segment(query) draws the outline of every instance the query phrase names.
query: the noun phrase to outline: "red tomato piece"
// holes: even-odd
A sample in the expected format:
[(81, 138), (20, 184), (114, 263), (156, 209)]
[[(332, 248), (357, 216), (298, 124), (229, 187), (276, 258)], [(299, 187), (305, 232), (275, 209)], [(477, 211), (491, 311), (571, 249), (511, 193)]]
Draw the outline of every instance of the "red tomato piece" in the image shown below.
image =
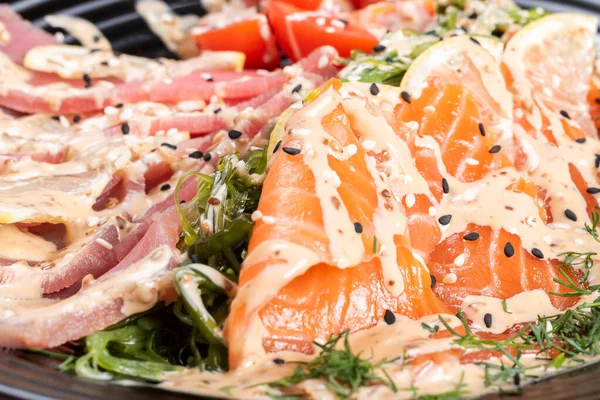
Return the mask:
[(233, 23), (221, 28), (211, 28), (199, 27), (192, 30), (196, 44), (200, 50), (225, 51), (238, 51), (244, 53), (246, 56), (245, 68), (250, 69), (260, 69), (258, 68), (270, 69), (278, 67), (280, 63), (280, 59), (275, 40), (265, 16), (260, 14), (243, 21)]
[(267, 14), (278, 42), (287, 56), (295, 61), (307, 55), (317, 48), (326, 45), (334, 46), (342, 57), (348, 57), (353, 49), (369, 51), (378, 43), (378, 39), (358, 25), (342, 18), (334, 18), (324, 13), (305, 11), (286, 3), (278, 1), (272, 1), (268, 7)]

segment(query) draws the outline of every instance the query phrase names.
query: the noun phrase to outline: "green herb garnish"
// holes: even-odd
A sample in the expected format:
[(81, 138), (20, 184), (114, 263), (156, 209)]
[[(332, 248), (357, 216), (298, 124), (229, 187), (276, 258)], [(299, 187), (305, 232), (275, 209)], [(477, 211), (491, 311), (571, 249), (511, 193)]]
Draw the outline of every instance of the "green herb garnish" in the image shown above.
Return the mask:
[[(271, 387), (280, 388), (287, 388), (309, 379), (323, 379), (326, 387), (341, 398), (350, 398), (359, 388), (376, 384), (383, 384), (387, 386), (395, 393), (397, 389), (394, 383), (381, 366), (387, 362), (384, 360), (374, 365), (369, 359), (361, 358), (361, 353), (354, 355), (349, 344), (349, 331), (347, 330), (337, 335), (332, 335), (328, 342), (324, 344), (315, 343), (321, 350), (319, 356), (309, 362), (300, 362), (291, 376), (267, 384)], [(335, 348), (343, 338), (343, 349)], [(381, 370), (381, 374), (377, 374), (377, 370)]]

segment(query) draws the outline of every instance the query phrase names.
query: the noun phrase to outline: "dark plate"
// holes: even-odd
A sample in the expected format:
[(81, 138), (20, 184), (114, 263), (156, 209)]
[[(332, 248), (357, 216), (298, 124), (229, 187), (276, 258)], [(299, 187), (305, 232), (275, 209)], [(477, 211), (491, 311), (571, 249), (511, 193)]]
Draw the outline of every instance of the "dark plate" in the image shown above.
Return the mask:
[[(110, 399), (145, 400), (149, 398), (159, 400), (198, 399), (198, 397), (165, 391), (149, 387), (115, 385), (107, 382), (91, 381), (66, 375), (49, 366), (40, 365), (24, 358), (17, 353), (0, 352), (0, 399), (53, 400), (101, 400)], [(126, 53), (150, 57), (173, 56), (149, 30), (133, 9), (134, 0), (14, 0), (8, 2), (20, 13), (36, 25), (48, 29), (42, 17), (51, 13), (62, 13), (81, 16), (94, 22), (111, 42), (115, 49)], [(600, 399), (600, 363), (565, 373), (554, 378), (526, 387), (520, 399), (539, 399), (552, 400), (575, 399)], [(555, 12), (573, 11), (589, 13), (600, 17), (600, 0), (517, 0), (522, 6), (530, 8), (539, 6)], [(166, 0), (177, 13), (203, 13), (198, 0)], [(485, 400), (495, 400), (504, 396), (498, 395), (486, 396)], [(67, 36), (67, 41), (72, 43), (73, 39)]]

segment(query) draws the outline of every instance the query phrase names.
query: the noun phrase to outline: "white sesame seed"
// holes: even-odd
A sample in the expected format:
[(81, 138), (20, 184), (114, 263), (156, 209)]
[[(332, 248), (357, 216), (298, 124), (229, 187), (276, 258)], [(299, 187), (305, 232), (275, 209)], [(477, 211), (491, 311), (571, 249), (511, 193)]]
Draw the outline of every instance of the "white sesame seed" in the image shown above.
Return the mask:
[(133, 117), (133, 110), (129, 108), (128, 108), (124, 110), (123, 110), (120, 115), (120, 120), (124, 121), (128, 120)]
[(62, 114), (59, 118), (59, 120), (62, 126), (66, 128), (70, 127), (70, 123), (68, 119), (64, 116)]
[(118, 113), (118, 109), (112, 106), (107, 106), (106, 108), (105, 106), (104, 112), (105, 114), (110, 116), (115, 115)]
[(274, 224), (276, 221), (274, 217), (270, 216), (263, 216), (262, 219), (263, 222), (270, 225), (270, 224)]
[(166, 135), (170, 136), (171, 135), (176, 135), (178, 133), (178, 129), (176, 128), (171, 128), (167, 130)]
[(448, 273), (443, 279), (443, 283), (447, 284), (451, 284), (456, 283), (457, 279), (457, 275), (453, 273)]
[(454, 259), (454, 263), (456, 266), (460, 266), (464, 265), (465, 259), (465, 255), (466, 254), (462, 253)]
[(96, 241), (98, 244), (105, 248), (109, 250), (112, 250), (113, 248), (113, 246), (105, 240), (101, 238), (97, 238)]
[(325, 68), (329, 63), (329, 57), (328, 59), (327, 55), (322, 55), (319, 59), (318, 64), (318, 68), (321, 69)]
[(346, 145), (346, 150), (347, 154), (351, 156), (357, 153), (357, 147), (355, 144), (351, 144), (347, 146)]
[(251, 220), (255, 222), (261, 219), (263, 215), (261, 211), (257, 210), (251, 214)]
[(366, 140), (361, 143), (364, 149), (367, 150), (372, 150), (375, 148), (376, 144), (376, 142), (372, 140)]
[(428, 210), (428, 214), (431, 216), (435, 216), (437, 212), (436, 208), (434, 206), (430, 206)]
[(416, 202), (416, 198), (414, 194), (410, 193), (405, 196), (404, 201), (406, 207), (409, 208), (413, 207)]
[(474, 166), (479, 165), (479, 161), (476, 159), (470, 157), (465, 160), (465, 163), (468, 165)]
[(326, 22), (325, 18), (321, 17), (320, 17), (315, 20), (315, 21), (318, 26), (324, 26)]
[(547, 235), (543, 236), (543, 239), (545, 243), (549, 245), (552, 244), (553, 239), (550, 235)]
[(331, 25), (337, 28), (343, 29), (345, 28), (345, 24), (341, 20), (335, 19), (334, 19), (330, 22), (331, 24)]
[(584, 244), (584, 240), (580, 238), (576, 238), (575, 240), (575, 244), (579, 245), (583, 245)]

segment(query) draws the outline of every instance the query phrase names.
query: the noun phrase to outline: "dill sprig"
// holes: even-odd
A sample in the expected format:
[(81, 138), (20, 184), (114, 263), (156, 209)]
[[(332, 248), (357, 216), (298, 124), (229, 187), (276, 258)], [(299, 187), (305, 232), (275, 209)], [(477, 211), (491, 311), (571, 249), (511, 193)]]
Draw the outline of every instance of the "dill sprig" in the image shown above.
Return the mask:
[(585, 295), (589, 295), (596, 291), (596, 290), (600, 289), (600, 285), (592, 285), (587, 287), (587, 289), (577, 285), (564, 269), (559, 267), (558, 270), (565, 280), (564, 281), (557, 278), (553, 278), (554, 282), (573, 290), (570, 292), (549, 292), (549, 294), (562, 297), (580, 297)]
[(465, 398), (465, 397), (469, 397), (469, 393), (466, 389), (467, 386), (464, 382), (465, 374), (463, 372), (456, 386), (453, 390), (447, 392), (435, 394), (430, 394), (418, 395), (418, 387), (415, 386), (411, 386), (410, 391), (413, 392), (413, 400), (461, 400)]
[[(327, 388), (341, 398), (350, 398), (359, 388), (376, 384), (383, 384), (390, 388), (393, 392), (397, 392), (397, 388), (392, 380), (382, 366), (386, 360), (373, 364), (370, 359), (361, 358), (361, 353), (355, 354), (351, 350), (349, 342), (349, 329), (333, 336), (324, 344), (315, 343), (321, 350), (319, 356), (309, 362), (299, 362), (291, 376), (273, 382), (269, 382), (267, 386), (279, 388), (288, 388), (301, 382), (311, 379), (323, 379)], [(336, 348), (338, 344), (343, 338), (343, 349)], [(382, 376), (377, 373), (380, 368)]]
[(598, 224), (600, 223), (600, 213), (597, 211), (592, 211), (591, 216), (592, 225), (591, 226), (586, 222), (584, 226), (586, 230), (596, 241), (600, 242), (600, 237), (597, 231)]
[(575, 252), (565, 252), (558, 255), (559, 256), (564, 256), (563, 266), (583, 266), (584, 274), (581, 279), (579, 283), (583, 284), (587, 282), (592, 269), (594, 264), (592, 257), (598, 254), (594, 252), (581, 253)]

